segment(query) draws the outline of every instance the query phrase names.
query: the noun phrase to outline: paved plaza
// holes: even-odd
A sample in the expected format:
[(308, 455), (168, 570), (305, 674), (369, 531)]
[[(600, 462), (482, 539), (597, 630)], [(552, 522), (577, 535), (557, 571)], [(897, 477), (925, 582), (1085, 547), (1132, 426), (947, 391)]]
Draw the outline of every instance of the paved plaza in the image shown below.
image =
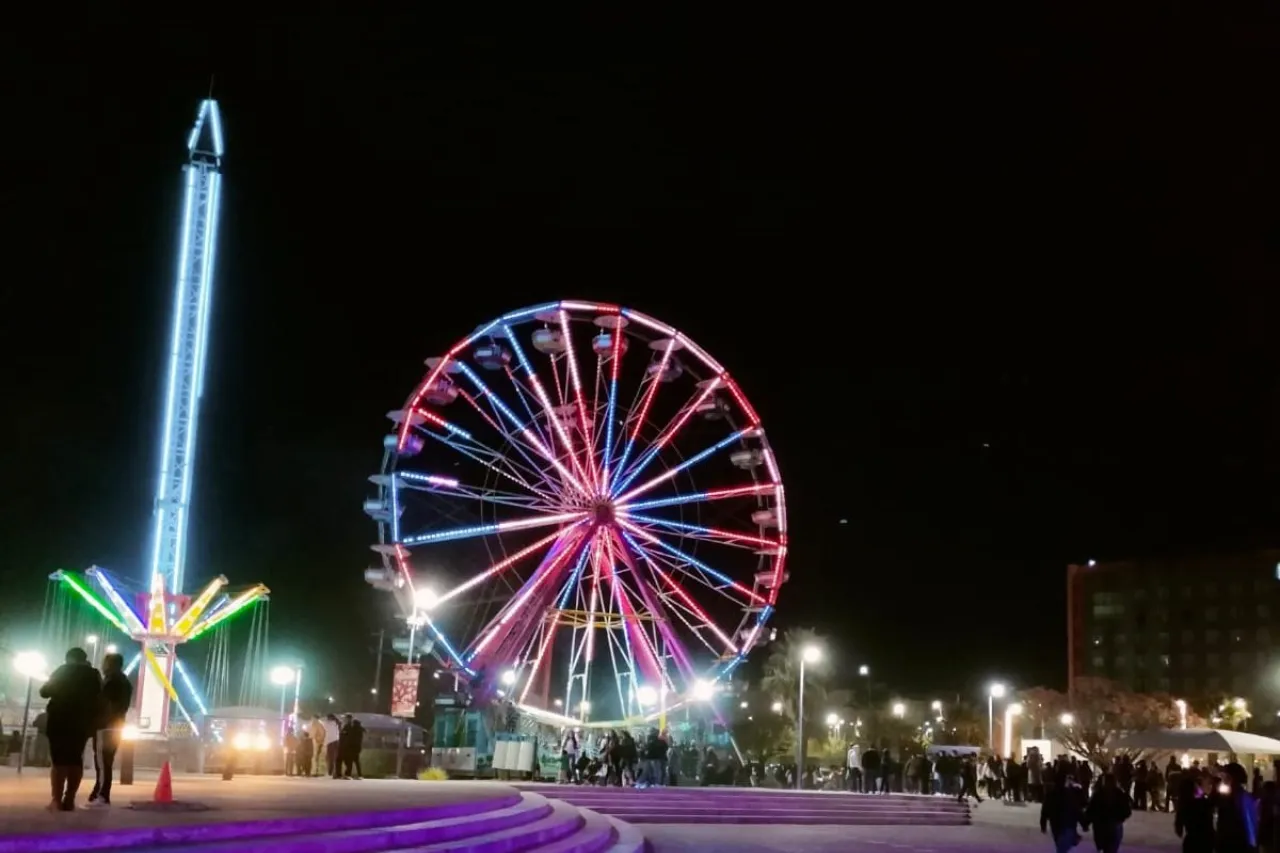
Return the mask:
[[(11, 768), (0, 768), (0, 853), (18, 853), (19, 839), (55, 833), (137, 832), (137, 845), (203, 840), (198, 827), (244, 822), (310, 818), (342, 812), (380, 812), (457, 804), (461, 806), (519, 799), (516, 788), (495, 782), (421, 782), (409, 780), (344, 780), (240, 776), (227, 783), (216, 776), (174, 775), (175, 799), (201, 803), (209, 810), (194, 812), (159, 812), (128, 809), (130, 802), (150, 800), (157, 775), (153, 772), (140, 772), (134, 785), (114, 789), (115, 806), (109, 810), (48, 813), (47, 770), (30, 768), (19, 778)], [(638, 827), (648, 839), (653, 853), (877, 853), (1018, 853), (1052, 849), (1048, 839), (1038, 832), (1038, 809), (987, 802), (974, 809), (972, 826), (761, 826), (646, 824)], [(1128, 853), (1171, 853), (1181, 848), (1172, 832), (1171, 814), (1137, 813), (1126, 825)], [(1086, 838), (1079, 850), (1092, 850), (1091, 839)], [(86, 795), (91, 786), (91, 772), (82, 792)]]

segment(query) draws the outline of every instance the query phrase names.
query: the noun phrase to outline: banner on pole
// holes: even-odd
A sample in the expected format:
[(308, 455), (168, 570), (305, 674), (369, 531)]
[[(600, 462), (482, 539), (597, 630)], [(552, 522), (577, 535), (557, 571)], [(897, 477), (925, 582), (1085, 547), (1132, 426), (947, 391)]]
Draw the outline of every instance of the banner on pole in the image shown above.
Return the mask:
[(418, 700), (418, 692), (420, 665), (416, 664), (399, 663), (395, 665), (391, 699), (391, 715), (396, 717), (411, 718), (415, 716)]

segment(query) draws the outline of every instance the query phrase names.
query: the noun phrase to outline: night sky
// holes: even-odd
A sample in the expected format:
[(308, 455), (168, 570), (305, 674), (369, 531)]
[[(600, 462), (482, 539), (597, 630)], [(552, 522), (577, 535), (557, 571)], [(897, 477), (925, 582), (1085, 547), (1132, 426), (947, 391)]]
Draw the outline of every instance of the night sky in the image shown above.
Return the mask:
[(376, 527), (360, 510), (380, 461), (386, 411), (400, 406), (431, 357), (496, 313), (569, 296), (628, 304), (681, 328), (728, 366), (759, 409), (787, 482), (793, 550), (777, 625), (812, 625), (833, 635), (839, 667), (865, 663), (902, 691), (960, 690), (994, 675), (1022, 684), (1065, 680), (1064, 564), (1071, 561), (1276, 543), (1280, 464), (1280, 372), (1275, 368), (1277, 136), (1262, 22), (1078, 13), (1069, 18), (906, 21), (668, 20), (619, 14), (570, 23), (505, 21), (500, 31), (438, 20), (299, 20), (202, 35), (184, 24), (105, 43), (105, 21), (66, 20), (55, 39), (17, 45), (2, 61), (17, 86), (4, 110), (6, 272), (0, 282), (0, 364), (4, 379), (0, 484), (0, 619), (21, 636), (38, 616), (47, 572), (97, 563), (140, 579), (149, 535), (185, 136), (214, 71), (227, 135), (222, 233), (187, 574), (269, 584), (274, 647), (322, 663), (325, 687), (358, 695), (372, 676), (369, 632), (390, 621), (391, 603), (363, 583)]

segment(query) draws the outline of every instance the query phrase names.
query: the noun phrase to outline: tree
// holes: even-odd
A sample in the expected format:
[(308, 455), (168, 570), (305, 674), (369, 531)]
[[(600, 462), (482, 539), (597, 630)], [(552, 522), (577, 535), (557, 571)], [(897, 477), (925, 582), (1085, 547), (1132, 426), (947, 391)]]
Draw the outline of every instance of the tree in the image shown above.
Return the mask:
[(1214, 706), (1214, 710), (1210, 718), (1210, 723), (1216, 728), (1241, 729), (1252, 716), (1244, 699), (1237, 697), (1229, 698), (1224, 696)]
[(934, 743), (956, 746), (986, 746), (988, 734), (985, 710), (980, 712), (967, 702), (948, 703), (943, 710), (945, 715), (942, 723), (935, 723), (935, 732), (932, 739)]
[(768, 711), (758, 712), (749, 715), (744, 712), (735, 715), (732, 725), (732, 729), (735, 741), (742, 752), (763, 760), (787, 755), (794, 750), (794, 729), (790, 721), (782, 715)]
[[(1168, 695), (1135, 693), (1107, 679), (1086, 677), (1077, 679), (1072, 696), (1050, 689), (1041, 687), (1023, 691), (1018, 698), (1028, 713), (1033, 709), (1048, 736), (1055, 738), (1072, 751), (1101, 766), (1106, 766), (1111, 758), (1106, 743), (1120, 734), (1154, 728), (1172, 728), (1180, 725), (1180, 713), (1175, 700)], [(1202, 721), (1188, 710), (1188, 725), (1199, 725)]]
[[(772, 697), (772, 701), (781, 702), (784, 716), (793, 726), (797, 718), (797, 706), (800, 682), (801, 656), (805, 647), (812, 645), (824, 649), (826, 645), (816, 632), (809, 629), (790, 629), (771, 645), (769, 655), (765, 662), (761, 689)], [(825, 681), (827, 670), (822, 661), (805, 665), (805, 733), (811, 736), (820, 734), (826, 699)]]

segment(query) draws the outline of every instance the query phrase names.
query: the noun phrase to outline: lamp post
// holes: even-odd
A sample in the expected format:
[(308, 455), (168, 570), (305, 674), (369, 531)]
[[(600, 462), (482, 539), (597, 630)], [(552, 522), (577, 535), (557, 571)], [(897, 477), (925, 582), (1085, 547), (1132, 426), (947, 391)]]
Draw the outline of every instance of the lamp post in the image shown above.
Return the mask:
[(1186, 701), (1182, 699), (1179, 699), (1174, 702), (1179, 712), (1180, 724), (1180, 728), (1184, 730), (1187, 728), (1187, 705)]
[(858, 674), (864, 681), (867, 708), (870, 709), (871, 705), (871, 689), (869, 675), (870, 677), (870, 669), (868, 665), (864, 664), (859, 666)]
[(1014, 703), (1007, 706), (1005, 710), (1004, 729), (1004, 735), (1003, 739), (1004, 753), (1005, 757), (1012, 757), (1012, 725), (1013, 717), (1021, 714), (1023, 710), (1023, 706), (1018, 703)]
[(988, 703), (989, 735), (988, 739), (989, 747), (995, 753), (994, 728), (994, 699), (1004, 697), (1006, 693), (1006, 687), (1001, 683), (997, 682), (990, 685), (988, 692)]
[(17, 774), (21, 775), (23, 767), (26, 749), (26, 734), (28, 725), (34, 680), (38, 677), (46, 678), (47, 663), (44, 657), (40, 652), (33, 651), (19, 652), (13, 659), (14, 669), (27, 679), (26, 694), (20, 734), (20, 747), (17, 766)]
[(271, 670), (270, 677), (272, 683), (280, 687), (280, 701), (281, 735), (283, 739), (286, 723), (285, 713), (287, 689), (290, 684), (295, 682), (297, 677), (293, 668), (286, 666), (276, 666)]
[(810, 645), (803, 648), (800, 655), (800, 664), (797, 719), (797, 766), (795, 786), (798, 791), (802, 789), (805, 764), (804, 721), (804, 695), (806, 664), (815, 663), (821, 659), (821, 650), (816, 646)]
[(98, 655), (100, 639), (98, 635), (94, 634), (90, 634), (85, 637), (85, 642), (90, 648), (90, 654), (89, 654), (91, 665), (96, 668), (100, 666), (100, 661)]

